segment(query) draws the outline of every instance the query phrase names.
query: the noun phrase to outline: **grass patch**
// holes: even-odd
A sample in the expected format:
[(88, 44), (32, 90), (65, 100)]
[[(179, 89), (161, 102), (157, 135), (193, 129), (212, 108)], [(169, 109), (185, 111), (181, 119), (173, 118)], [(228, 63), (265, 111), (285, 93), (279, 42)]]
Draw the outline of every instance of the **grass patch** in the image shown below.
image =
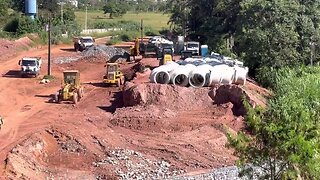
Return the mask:
[[(167, 23), (169, 19), (169, 15), (157, 12), (157, 13), (153, 12), (149, 12), (139, 13), (129, 12), (122, 17), (115, 18), (113, 19), (109, 19), (109, 15), (108, 14), (104, 14), (103, 11), (88, 11), (88, 28), (93, 28), (95, 23), (100, 22), (104, 22), (115, 23), (119, 21), (131, 21), (135, 22), (140, 23), (140, 22), (142, 18), (144, 22), (144, 26), (148, 26), (158, 31), (162, 29), (165, 29), (170, 27)], [(74, 13), (76, 14), (76, 20), (81, 26), (83, 29), (85, 26), (85, 12), (83, 11), (78, 11)]]
[(51, 80), (54, 80), (56, 78), (52, 75), (45, 75), (44, 74), (43, 79)]

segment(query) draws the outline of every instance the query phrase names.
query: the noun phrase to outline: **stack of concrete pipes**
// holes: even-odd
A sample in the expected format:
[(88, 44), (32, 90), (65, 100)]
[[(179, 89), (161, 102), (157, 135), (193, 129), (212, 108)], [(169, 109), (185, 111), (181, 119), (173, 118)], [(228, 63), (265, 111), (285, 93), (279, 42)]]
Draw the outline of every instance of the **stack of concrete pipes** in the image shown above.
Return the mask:
[(173, 62), (169, 62), (166, 64), (156, 68), (152, 70), (150, 77), (150, 81), (153, 83), (166, 84), (173, 83), (171, 84), (182, 86), (203, 87), (212, 86), (218, 84), (236, 84), (243, 85), (245, 84), (248, 71), (248, 67), (242, 67), (236, 66), (232, 67), (217, 60), (205, 61), (201, 59), (193, 59), (192, 62), (189, 60), (178, 63)]

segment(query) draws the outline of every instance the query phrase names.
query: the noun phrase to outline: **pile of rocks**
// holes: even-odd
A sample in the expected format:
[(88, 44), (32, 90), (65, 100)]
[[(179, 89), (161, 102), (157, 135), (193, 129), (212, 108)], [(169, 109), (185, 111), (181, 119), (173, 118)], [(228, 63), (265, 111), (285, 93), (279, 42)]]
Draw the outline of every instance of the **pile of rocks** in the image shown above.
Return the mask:
[(79, 60), (79, 58), (77, 57), (58, 57), (54, 59), (54, 63), (57, 64), (62, 64), (69, 63)]
[(128, 54), (129, 52), (122, 48), (116, 48), (111, 46), (101, 45), (97, 45), (88, 48), (81, 53), (81, 55), (88, 58), (91, 57), (98, 57), (106, 59), (104, 60), (109, 60), (113, 58), (120, 58), (123, 60), (125, 59), (124, 54)]
[(120, 179), (166, 179), (184, 173), (184, 171), (175, 169), (170, 165), (170, 163), (164, 160), (154, 161), (147, 158), (142, 154), (138, 152), (132, 150), (122, 149), (115, 149), (107, 152), (107, 157), (104, 159), (93, 163), (94, 166), (97, 167), (107, 164), (112, 165), (116, 167), (114, 171)]

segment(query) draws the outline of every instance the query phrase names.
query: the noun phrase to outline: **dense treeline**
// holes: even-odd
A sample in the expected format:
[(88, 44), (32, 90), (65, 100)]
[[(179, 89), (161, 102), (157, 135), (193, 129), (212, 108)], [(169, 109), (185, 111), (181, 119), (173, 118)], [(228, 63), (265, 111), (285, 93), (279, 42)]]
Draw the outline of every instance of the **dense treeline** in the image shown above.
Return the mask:
[(319, 49), (319, 45), (320, 5), (320, 1), (280, 0), (201, 0), (170, 0), (167, 7), (172, 14), (170, 21), (174, 29), (181, 34), (185, 28), (187, 35), (195, 40), (199, 40), (210, 45), (212, 50), (225, 54), (236, 56), (245, 61), (246, 65), (250, 68), (253, 75), (262, 67), (272, 67), (293, 66), (310, 63), (311, 56), (315, 63), (320, 59), (316, 53)]

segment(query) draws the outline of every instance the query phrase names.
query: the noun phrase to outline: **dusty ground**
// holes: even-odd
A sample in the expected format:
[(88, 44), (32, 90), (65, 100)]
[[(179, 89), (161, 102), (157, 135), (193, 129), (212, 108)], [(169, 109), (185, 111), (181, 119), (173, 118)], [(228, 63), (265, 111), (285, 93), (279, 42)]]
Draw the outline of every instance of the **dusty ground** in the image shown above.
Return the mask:
[[(170, 85), (157, 85), (148, 83), (148, 70), (144, 73), (134, 73), (141, 65), (122, 63), (121, 67), (131, 82), (122, 88), (112, 87), (105, 87), (100, 83), (105, 70), (103, 61), (80, 61), (64, 64), (54, 63), (51, 70), (56, 79), (48, 84), (39, 84), (39, 78), (18, 78), (19, 67), (17, 63), (22, 56), (40, 56), (46, 61), (47, 52), (47, 48), (37, 48), (1, 60), (0, 73), (0, 113), (5, 119), (0, 134), (0, 179), (9, 178), (43, 179), (48, 178), (62, 178), (75, 179), (80, 177), (84, 179), (116, 179), (141, 178), (145, 179), (156, 178), (162, 179), (184, 173), (196, 172), (234, 164), (236, 158), (232, 155), (232, 151), (224, 147), (227, 140), (225, 135), (226, 131), (238, 131), (243, 125), (243, 111), (239, 99), (243, 93), (257, 104), (265, 104), (265, 96), (269, 92), (249, 82), (245, 88), (231, 86), (197, 89), (174, 87)], [(75, 105), (69, 103), (57, 104), (50, 102), (50, 95), (59, 89), (62, 76), (61, 72), (66, 69), (80, 69), (82, 82), (85, 88), (86, 95), (79, 104)], [(79, 57), (79, 53), (73, 52), (68, 45), (53, 46), (52, 55), (56, 62), (62, 58)], [(142, 65), (156, 66), (158, 62), (152, 58), (140, 61)], [(47, 70), (45, 61), (41, 74), (46, 74)]]

